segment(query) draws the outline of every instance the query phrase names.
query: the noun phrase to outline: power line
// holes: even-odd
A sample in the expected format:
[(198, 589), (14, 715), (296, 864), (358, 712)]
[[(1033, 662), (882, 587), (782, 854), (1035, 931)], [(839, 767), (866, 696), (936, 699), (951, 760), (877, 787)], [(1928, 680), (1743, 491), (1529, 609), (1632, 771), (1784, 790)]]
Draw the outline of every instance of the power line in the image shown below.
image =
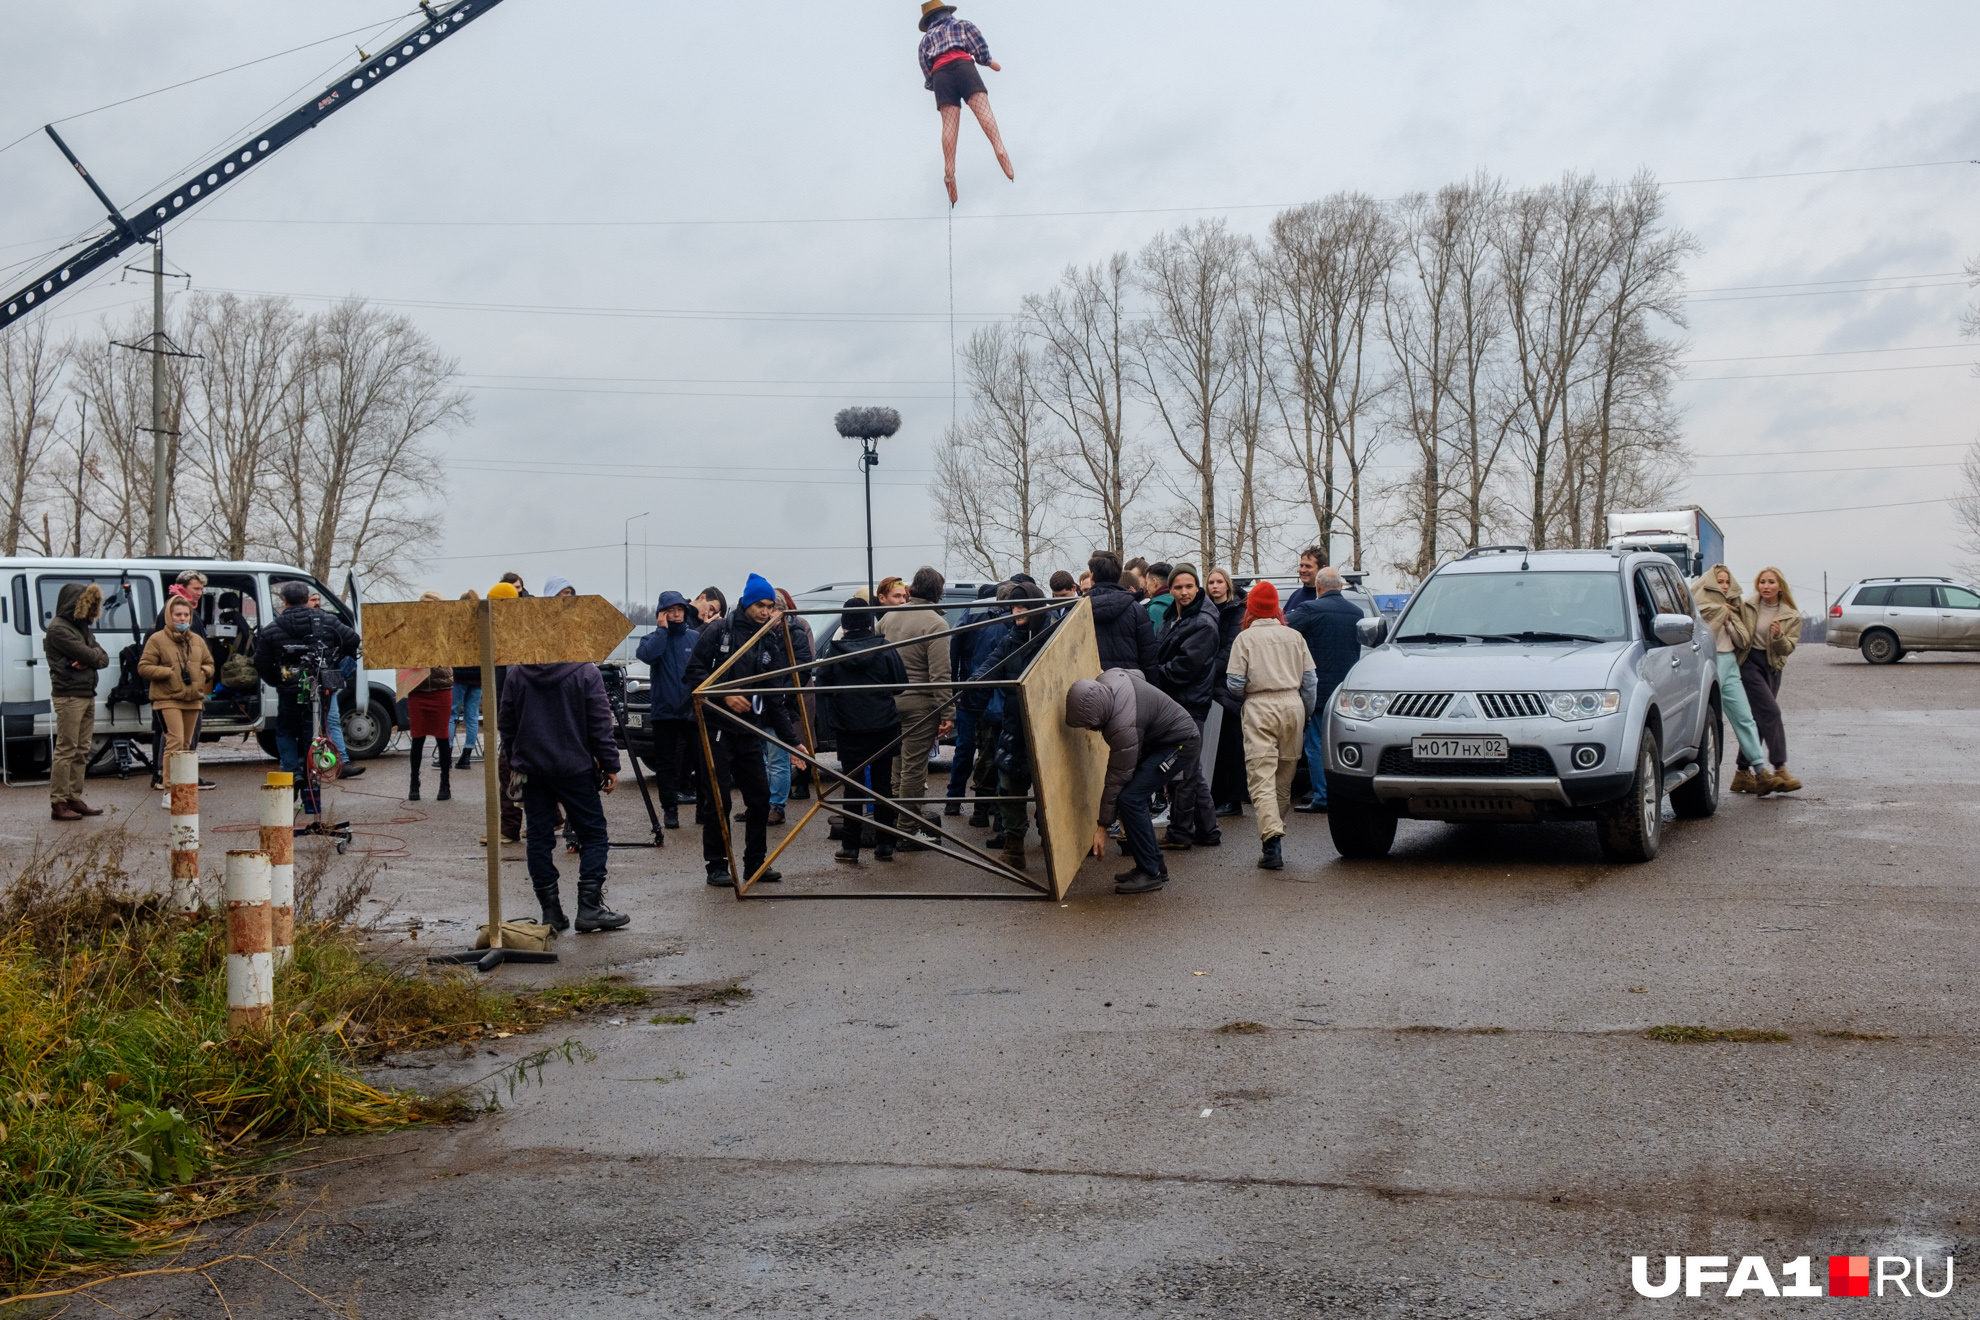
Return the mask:
[(1748, 477), (1777, 477), (1860, 472), (1900, 472), (1918, 470), (1940, 469), (1964, 466), (1959, 462), (1898, 465), (1871, 465), (1809, 469), (1787, 469), (1779, 468), (1734, 472), (1698, 472), (1693, 475), (1714, 479)]
[(1905, 346), (1848, 350), (1832, 350), (1782, 354), (1755, 355), (1709, 358), (1690, 358), (1685, 360), (1688, 365), (1727, 362), (1776, 360), (1803, 358), (1961, 349), (1972, 352), (1977, 346), (1970, 342), (1949, 344)]
[[(467, 560), (503, 560), (523, 557), (575, 553), (623, 548), (623, 542), (587, 546), (526, 550), (508, 550), (478, 554), (425, 557), (432, 562), (445, 562)], [(643, 547), (673, 550), (701, 550), (733, 552), (777, 553), (791, 551), (864, 551), (864, 544), (849, 546), (729, 546), (698, 544), (670, 544), (643, 542)], [(875, 546), (876, 550), (940, 548), (941, 542)]]
[(1959, 368), (1972, 370), (1973, 362), (1940, 364), (1923, 364), (1881, 367), (1839, 368), (1802, 372), (1785, 372), (1706, 376), (1685, 378), (1685, 383), (1705, 383), (1717, 381), (1750, 380), (1826, 376), (1845, 374), (1875, 374)]
[(1738, 520), (1860, 511), (1952, 503), (1956, 497), (1944, 498), (1816, 509), (1765, 512), (1735, 515), (1717, 515), (1720, 521)]

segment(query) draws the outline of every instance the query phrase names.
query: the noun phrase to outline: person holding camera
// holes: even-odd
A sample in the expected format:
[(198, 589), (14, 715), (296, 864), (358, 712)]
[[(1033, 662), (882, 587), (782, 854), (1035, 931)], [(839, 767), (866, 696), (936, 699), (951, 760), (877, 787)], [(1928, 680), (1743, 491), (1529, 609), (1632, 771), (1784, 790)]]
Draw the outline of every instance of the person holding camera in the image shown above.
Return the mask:
[(275, 730), (282, 769), (298, 775), (305, 811), (315, 815), (320, 807), (315, 790), (303, 776), (303, 758), (317, 731), (311, 727), (310, 681), (313, 675), (326, 713), (330, 698), (343, 680), (339, 663), (345, 657), (356, 658), (362, 644), (358, 633), (325, 611), (309, 608), (311, 588), (300, 580), (283, 581), (275, 592), (283, 608), (260, 632), (256, 647), (255, 665), (263, 681), (279, 690)]
[(150, 683), (149, 700), (166, 727), (166, 754), (195, 749), (198, 721), (214, 679), (215, 665), (204, 638), (192, 630), (194, 612), (191, 602), (183, 596), (172, 596), (165, 605), (165, 627), (152, 635), (143, 650), (138, 665), (139, 675)]

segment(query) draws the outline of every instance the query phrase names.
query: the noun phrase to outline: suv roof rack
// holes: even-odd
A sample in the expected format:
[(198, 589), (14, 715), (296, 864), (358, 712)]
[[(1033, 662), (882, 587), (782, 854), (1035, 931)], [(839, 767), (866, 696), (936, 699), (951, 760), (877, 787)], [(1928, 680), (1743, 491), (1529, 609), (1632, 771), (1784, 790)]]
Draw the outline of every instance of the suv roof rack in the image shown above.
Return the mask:
[(1458, 558), (1460, 563), (1482, 555), (1495, 553), (1502, 554), (1519, 553), (1524, 555), (1531, 553), (1528, 547), (1523, 545), (1495, 545), (1471, 548)]
[(1887, 575), (1883, 576), (1871, 576), (1858, 579), (1858, 583), (1879, 582), (1887, 581), (1892, 582), (1914, 581), (1933, 582), (1954, 582), (1950, 577), (1933, 575)]

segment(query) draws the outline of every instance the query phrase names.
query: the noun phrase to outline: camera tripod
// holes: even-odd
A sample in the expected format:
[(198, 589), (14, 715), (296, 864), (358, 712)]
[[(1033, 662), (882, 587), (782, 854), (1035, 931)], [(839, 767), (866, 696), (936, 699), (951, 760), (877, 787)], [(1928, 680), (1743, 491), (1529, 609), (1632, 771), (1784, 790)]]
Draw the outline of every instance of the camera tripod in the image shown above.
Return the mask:
[(323, 702), (320, 682), (321, 666), (314, 663), (313, 655), (306, 669), (303, 689), (297, 693), (296, 701), (309, 707), (308, 736), (303, 749), (303, 803), (314, 817), (310, 823), (293, 828), (294, 837), (316, 836), (335, 839), (337, 854), (344, 854), (354, 837), (350, 822), (331, 822), (324, 819), (322, 786), (325, 770), (336, 771), (343, 763), (327, 734), (327, 703)]

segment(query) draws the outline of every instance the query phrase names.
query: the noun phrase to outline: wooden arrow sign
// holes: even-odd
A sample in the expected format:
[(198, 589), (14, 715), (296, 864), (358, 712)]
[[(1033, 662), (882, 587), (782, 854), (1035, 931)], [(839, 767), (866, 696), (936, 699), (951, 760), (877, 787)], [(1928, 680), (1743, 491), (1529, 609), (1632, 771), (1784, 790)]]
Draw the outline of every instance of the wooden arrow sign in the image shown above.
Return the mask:
[[(602, 596), (576, 596), (492, 600), (495, 662), (500, 665), (604, 661), (633, 628), (629, 619)], [(438, 666), (473, 667), (482, 664), (479, 601), (417, 601), (366, 604), (363, 613), (363, 663), (371, 669), (409, 669)]]

